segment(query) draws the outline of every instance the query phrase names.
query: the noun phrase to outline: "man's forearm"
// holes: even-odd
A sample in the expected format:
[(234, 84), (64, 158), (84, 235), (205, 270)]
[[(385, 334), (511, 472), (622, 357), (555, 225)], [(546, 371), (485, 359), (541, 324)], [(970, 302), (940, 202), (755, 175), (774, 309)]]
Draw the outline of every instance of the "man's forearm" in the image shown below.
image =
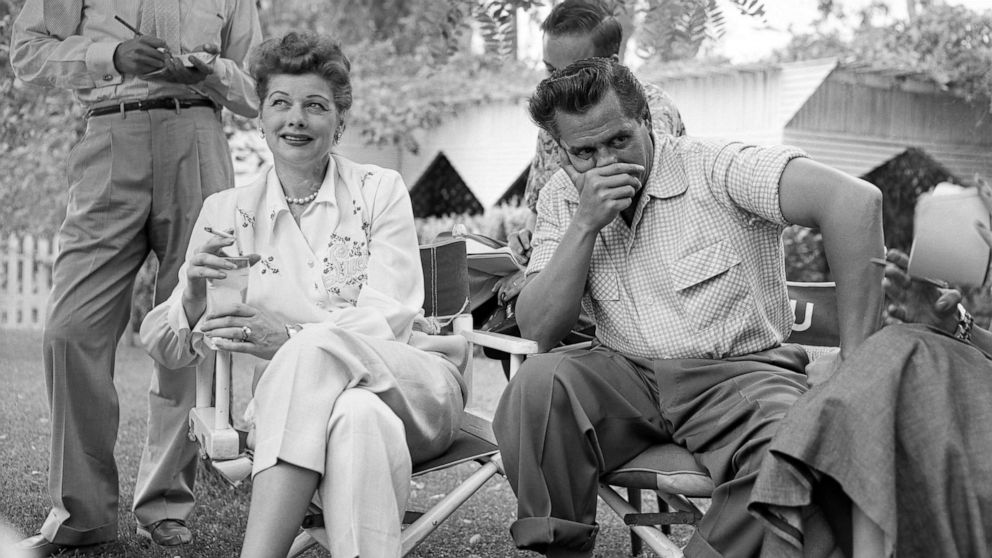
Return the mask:
[(871, 264), (870, 259), (884, 253), (881, 210), (881, 198), (876, 189), (850, 192), (843, 201), (829, 211), (820, 225), (827, 260), (837, 287), (837, 300), (842, 356), (848, 355), (879, 327), (884, 303), (882, 288), (883, 270)]
[(573, 222), (566, 231), (551, 260), (533, 279), (528, 282), (519, 296), (517, 307), (517, 320), (523, 336), (538, 342), (540, 350), (547, 351), (567, 335), (579, 316), (581, 298), (584, 291), (597, 232), (584, 230)]
[(871, 184), (815, 162), (804, 159), (794, 159), (783, 172), (780, 191), (783, 213), (791, 222), (819, 229), (822, 234), (827, 260), (836, 286), (842, 357), (848, 355), (879, 327), (884, 303), (882, 288), (883, 269), (870, 263), (872, 257), (881, 257), (884, 253), (882, 226), (882, 200), (880, 191)]

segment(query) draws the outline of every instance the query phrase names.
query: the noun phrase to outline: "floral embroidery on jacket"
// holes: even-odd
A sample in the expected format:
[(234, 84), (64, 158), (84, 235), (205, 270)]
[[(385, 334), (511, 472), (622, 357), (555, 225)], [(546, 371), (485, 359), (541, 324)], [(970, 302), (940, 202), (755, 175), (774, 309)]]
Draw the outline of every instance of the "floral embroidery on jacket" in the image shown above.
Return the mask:
[[(342, 235), (332, 233), (327, 244), (326, 256), (322, 259), (324, 286), (328, 292), (340, 297), (353, 305), (357, 304), (359, 294), (368, 280), (367, 266), (368, 266), (371, 224), (368, 220), (360, 199), (352, 199), (352, 215), (361, 216), (361, 228), (363, 232), (363, 238), (353, 238), (349, 235)], [(365, 173), (361, 179), (361, 188), (365, 188), (367, 181), (374, 173), (370, 171)]]
[(267, 257), (262, 257), (259, 263), (260, 263), (265, 267), (259, 273), (264, 274), (268, 271), (274, 274), (279, 274), (279, 268), (275, 267), (274, 262), (274, 256), (269, 256)]
[(323, 268), (325, 286), (328, 291), (346, 300), (353, 305), (357, 303), (358, 295), (368, 279), (367, 268), (368, 259), (367, 242), (363, 239), (353, 239), (349, 236), (341, 236), (333, 233), (328, 243), (327, 256), (323, 259), (324, 269)]
[(243, 209), (239, 207), (237, 210), (242, 219), (241, 227), (243, 228), (254, 227), (255, 223), (255, 217), (254, 212), (250, 212)]

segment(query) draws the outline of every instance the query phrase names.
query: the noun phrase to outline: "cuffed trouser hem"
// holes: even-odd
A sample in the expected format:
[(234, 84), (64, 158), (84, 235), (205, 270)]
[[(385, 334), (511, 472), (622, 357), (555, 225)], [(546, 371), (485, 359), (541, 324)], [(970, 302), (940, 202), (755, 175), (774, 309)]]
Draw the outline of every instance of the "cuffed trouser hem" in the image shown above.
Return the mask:
[(553, 556), (576, 556), (591, 555), (599, 529), (599, 525), (591, 525), (550, 517), (533, 517), (516, 520), (511, 526), (510, 533), (518, 549), (530, 550)]
[(90, 529), (82, 530), (67, 526), (59, 521), (60, 514), (52, 510), (39, 532), (49, 541), (63, 545), (82, 546), (91, 545), (115, 541), (118, 537), (117, 522), (110, 523)]
[(690, 539), (683, 551), (686, 558), (721, 558), (724, 556), (717, 551), (705, 540), (696, 532)]

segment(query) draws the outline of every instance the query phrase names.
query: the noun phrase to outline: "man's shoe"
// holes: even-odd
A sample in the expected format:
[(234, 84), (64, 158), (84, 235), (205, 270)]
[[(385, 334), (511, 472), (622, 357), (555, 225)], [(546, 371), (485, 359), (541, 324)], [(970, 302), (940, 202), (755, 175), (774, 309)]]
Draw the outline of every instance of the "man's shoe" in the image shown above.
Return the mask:
[(150, 540), (156, 544), (162, 546), (177, 546), (191, 543), (193, 536), (183, 520), (173, 519), (164, 519), (147, 526), (138, 526), (137, 530), (137, 534)]
[(55, 543), (48, 540), (41, 534), (37, 534), (20, 541), (13, 547), (24, 555), (33, 558), (40, 558), (59, 555), (64, 552), (68, 552), (78, 548), (94, 547), (112, 542), (110, 541), (88, 545), (70, 545)]
[(42, 534), (38, 534), (26, 538), (20, 541), (15, 545), (15, 549), (22, 552), (24, 555), (34, 557), (46, 557), (56, 555), (66, 548), (65, 546), (49, 541)]

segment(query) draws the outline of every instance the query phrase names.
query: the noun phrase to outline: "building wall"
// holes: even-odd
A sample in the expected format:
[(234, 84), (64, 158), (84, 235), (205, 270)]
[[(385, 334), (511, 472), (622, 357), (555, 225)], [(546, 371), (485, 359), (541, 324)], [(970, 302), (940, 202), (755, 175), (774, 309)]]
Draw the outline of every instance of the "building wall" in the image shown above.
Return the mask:
[(415, 133), (421, 148), (414, 154), (396, 147), (382, 148), (362, 146), (346, 136), (340, 147), (342, 154), (357, 161), (372, 163), (398, 170), (409, 187), (417, 180), (439, 152), (443, 151), (452, 165), (483, 205), (488, 208), (496, 201), (530, 163), (535, 151), (537, 128), (527, 116), (526, 105), (522, 103), (496, 103), (464, 108), (458, 115), (437, 128)]
[(961, 178), (969, 178), (977, 172), (992, 177), (992, 122), (986, 106), (970, 103), (928, 85), (901, 81), (889, 76), (859, 75), (838, 71), (831, 75), (787, 124), (784, 133), (785, 142), (805, 149), (816, 159), (855, 175), (864, 174), (909, 147), (921, 148)]
[(781, 142), (781, 128), (778, 124), (778, 112), (776, 108), (780, 101), (780, 76), (777, 71), (765, 70), (738, 70), (730, 71), (722, 70), (711, 72), (701, 72), (680, 76), (664, 76), (653, 81), (670, 95), (678, 108), (689, 135), (699, 137), (714, 137), (746, 141), (764, 145)]

